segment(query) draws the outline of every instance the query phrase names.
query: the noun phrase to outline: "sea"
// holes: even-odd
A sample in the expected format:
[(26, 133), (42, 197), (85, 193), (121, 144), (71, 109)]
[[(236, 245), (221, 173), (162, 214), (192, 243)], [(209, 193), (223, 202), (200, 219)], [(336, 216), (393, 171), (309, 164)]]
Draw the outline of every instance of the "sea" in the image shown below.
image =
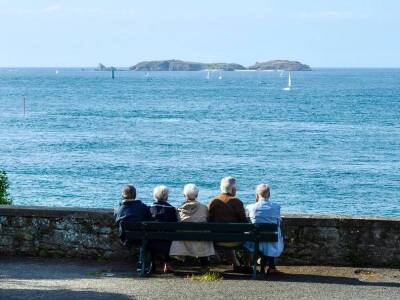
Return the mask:
[(288, 81), (288, 72), (212, 72), (208, 80), (205, 72), (151, 72), (117, 71), (113, 80), (110, 73), (78, 68), (0, 68), (0, 168), (7, 172), (10, 184), (9, 192), (17, 205), (26, 205), (111, 208), (119, 204), (122, 186), (131, 182), (137, 187), (139, 200), (152, 204), (152, 189), (162, 183), (170, 188), (170, 204), (177, 205), (183, 202), (182, 190), (185, 183), (195, 183), (200, 189), (199, 200), (205, 204), (218, 193), (220, 178), (230, 175), (237, 179), (238, 196), (246, 205), (255, 201), (254, 191), (257, 184), (268, 183), (271, 188), (271, 200), (281, 204), (284, 213), (327, 214), (361, 216), (400, 216), (400, 69), (315, 69), (310, 72), (291, 72), (292, 90), (284, 91)]

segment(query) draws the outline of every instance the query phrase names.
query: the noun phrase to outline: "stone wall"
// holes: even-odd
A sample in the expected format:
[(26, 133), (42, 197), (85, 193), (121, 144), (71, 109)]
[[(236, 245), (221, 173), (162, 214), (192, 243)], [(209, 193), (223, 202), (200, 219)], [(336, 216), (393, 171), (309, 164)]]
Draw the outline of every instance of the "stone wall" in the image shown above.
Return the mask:
[[(15, 206), (0, 206), (0, 256), (28, 256), (119, 259), (127, 257), (129, 253), (120, 246), (117, 236), (111, 209), (59, 208)], [(285, 251), (279, 262), (285, 264), (330, 265), (343, 265), (400, 266), (400, 218), (357, 218), (330, 216), (287, 215), (283, 219), (283, 229), (285, 237)]]

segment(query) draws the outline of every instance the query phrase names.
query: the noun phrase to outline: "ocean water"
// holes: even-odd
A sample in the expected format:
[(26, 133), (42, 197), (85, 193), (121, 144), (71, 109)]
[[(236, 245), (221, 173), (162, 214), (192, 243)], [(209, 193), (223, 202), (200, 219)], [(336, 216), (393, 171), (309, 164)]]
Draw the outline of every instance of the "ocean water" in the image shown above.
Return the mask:
[[(200, 201), (205, 203), (218, 192), (221, 176), (232, 175), (238, 179), (238, 196), (246, 203), (253, 203), (255, 184), (266, 182), (271, 185), (272, 199), (281, 204), (285, 212), (357, 215), (400, 216), (400, 69), (318, 69), (312, 72), (292, 72), (292, 91), (281, 91), (287, 82), (287, 72), (282, 77), (276, 72), (224, 72), (222, 80), (218, 80), (219, 73), (213, 73), (208, 81), (205, 72), (154, 72), (147, 79), (142, 72), (116, 72), (116, 80), (111, 80), (109, 72), (83, 71), (79, 69), (50, 69), (4, 69), (0, 70), (0, 169), (7, 170), (11, 186), (10, 191), (16, 204), (57, 206), (114, 207), (120, 199), (120, 188), (128, 182), (137, 185), (139, 198), (151, 204), (153, 187), (161, 183), (170, 187), (170, 202), (176, 206), (184, 200), (181, 194), (183, 185), (192, 181), (200, 187)], [(22, 98), (26, 96), (26, 113), (24, 117)]]

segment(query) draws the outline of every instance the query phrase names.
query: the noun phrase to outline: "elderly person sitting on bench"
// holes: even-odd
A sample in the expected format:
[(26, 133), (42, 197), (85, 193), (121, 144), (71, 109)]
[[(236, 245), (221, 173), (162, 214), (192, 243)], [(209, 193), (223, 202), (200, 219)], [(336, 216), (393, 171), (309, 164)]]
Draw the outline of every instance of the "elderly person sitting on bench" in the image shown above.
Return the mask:
[[(183, 195), (186, 201), (177, 209), (178, 213), (178, 222), (207, 222), (208, 218), (208, 209), (206, 205), (202, 204), (196, 200), (198, 196), (199, 190), (195, 184), (188, 184), (184, 186)], [(171, 246), (170, 253), (171, 256), (190, 256), (199, 258), (203, 272), (209, 269), (209, 257), (215, 254), (213, 243), (206, 241), (173, 241)]]
[(129, 248), (133, 246), (136, 247), (141, 247), (141, 242), (140, 240), (129, 242), (125, 235), (124, 228), (124, 222), (134, 222), (147, 221), (151, 219), (150, 211), (148, 206), (143, 203), (139, 200), (136, 200), (136, 188), (132, 185), (125, 185), (122, 190), (122, 200), (119, 206), (114, 213), (119, 231), (119, 236), (121, 243), (125, 246)]
[[(169, 189), (165, 185), (161, 185), (154, 188), (153, 192), (154, 202), (150, 207), (151, 216), (153, 221), (160, 222), (177, 222), (177, 218), (176, 209), (170, 204), (168, 202)], [(170, 258), (169, 253), (170, 251), (171, 241), (153, 240), (149, 242), (149, 246), (152, 256), (152, 271), (154, 272), (156, 267), (155, 263), (155, 259), (156, 255), (161, 256), (164, 264), (164, 273), (169, 273), (173, 271), (173, 270), (170, 264)]]
[[(266, 184), (261, 184), (256, 187), (256, 202), (247, 206), (246, 209), (249, 218), (252, 223), (272, 223), (278, 225), (278, 242), (261, 242), (259, 245), (259, 252), (261, 255), (261, 273), (265, 273), (266, 260), (268, 263), (269, 267), (267, 273), (268, 274), (275, 274), (279, 273), (275, 265), (275, 258), (280, 256), (284, 248), (283, 239), (280, 228), (281, 217), (280, 212), (280, 205), (269, 200), (270, 196), (270, 187)], [(244, 247), (251, 252), (254, 252), (254, 243), (250, 242), (246, 242)]]
[[(243, 204), (236, 196), (236, 179), (230, 176), (229, 177), (225, 177), (221, 180), (220, 187), (221, 194), (212, 199), (209, 205), (209, 221), (212, 222), (235, 223), (248, 223)], [(241, 266), (237, 258), (234, 250), (225, 250), (225, 254), (232, 265), (234, 270), (238, 272), (249, 271), (249, 269)], [(228, 248), (240, 247), (242, 244), (239, 242), (217, 242), (216, 245)]]

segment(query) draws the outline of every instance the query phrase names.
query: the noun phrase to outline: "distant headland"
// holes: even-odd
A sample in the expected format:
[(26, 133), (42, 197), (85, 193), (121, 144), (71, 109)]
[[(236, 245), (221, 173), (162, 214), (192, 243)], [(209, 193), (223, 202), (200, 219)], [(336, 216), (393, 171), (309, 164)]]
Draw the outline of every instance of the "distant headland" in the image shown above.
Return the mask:
[[(311, 67), (298, 61), (282, 60), (272, 60), (264, 62), (257, 62), (253, 65), (248, 67), (235, 63), (206, 63), (186, 61), (173, 59), (169, 60), (164, 60), (142, 61), (128, 68), (129, 70), (138, 71), (190, 71), (213, 70), (229, 71), (254, 70), (261, 70), (304, 71), (311, 71)], [(118, 70), (114, 67), (107, 67), (100, 63), (98, 67), (94, 70), (101, 71), (105, 71)], [(120, 70), (126, 70), (125, 68)]]
[(311, 71), (311, 70), (310, 66), (301, 63), (297, 61), (281, 60), (270, 60), (272, 61), (262, 62), (257, 62), (253, 65), (247, 68), (250, 70), (276, 70), (295, 71)]

